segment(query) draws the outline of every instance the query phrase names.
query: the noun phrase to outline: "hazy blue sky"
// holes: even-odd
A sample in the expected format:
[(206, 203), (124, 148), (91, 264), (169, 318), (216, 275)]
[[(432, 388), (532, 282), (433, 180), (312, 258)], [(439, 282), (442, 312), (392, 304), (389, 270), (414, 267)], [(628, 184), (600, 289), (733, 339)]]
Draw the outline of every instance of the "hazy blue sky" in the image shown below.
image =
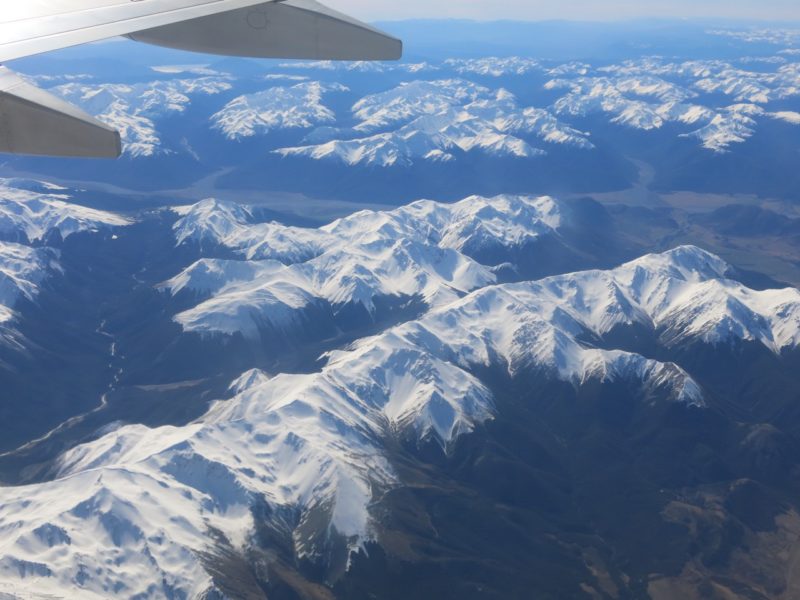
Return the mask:
[(439, 17), (469, 18), (486, 20), (497, 19), (517, 19), (536, 20), (545, 19), (610, 20), (643, 17), (676, 17), (680, 18), (705, 17), (739, 18), (768, 20), (785, 19), (800, 21), (800, 0), (548, 0), (328, 0), (329, 5), (370, 20)]

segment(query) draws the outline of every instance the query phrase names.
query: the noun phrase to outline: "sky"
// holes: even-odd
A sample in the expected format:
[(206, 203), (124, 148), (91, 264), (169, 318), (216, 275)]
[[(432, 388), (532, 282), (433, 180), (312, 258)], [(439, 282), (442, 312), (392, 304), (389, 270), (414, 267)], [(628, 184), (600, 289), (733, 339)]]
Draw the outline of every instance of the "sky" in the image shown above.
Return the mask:
[(368, 20), (386, 20), (420, 18), (463, 18), (483, 20), (513, 19), (532, 20), (560, 19), (579, 20), (615, 20), (654, 17), (687, 18), (723, 18), (728, 19), (787, 20), (800, 21), (800, 0), (326, 0), (330, 6)]

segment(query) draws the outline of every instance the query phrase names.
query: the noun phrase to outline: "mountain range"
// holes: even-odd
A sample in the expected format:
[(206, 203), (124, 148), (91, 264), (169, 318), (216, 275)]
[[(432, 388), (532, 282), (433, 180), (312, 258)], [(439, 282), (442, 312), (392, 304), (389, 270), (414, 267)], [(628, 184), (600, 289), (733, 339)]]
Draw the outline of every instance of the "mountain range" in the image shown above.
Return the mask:
[[(209, 188), (252, 192), (260, 189), (366, 203), (379, 195), (395, 205), (430, 195), (454, 200), (471, 194), (546, 193), (553, 195), (623, 191), (639, 184), (641, 161), (655, 172), (649, 187), (660, 193), (747, 194), (790, 199), (794, 188), (793, 171), (784, 161), (800, 120), (796, 51), (789, 35), (758, 41), (713, 30), (690, 32), (696, 46), (658, 53), (644, 44), (630, 48), (623, 59), (617, 51), (583, 55), (580, 60), (520, 54), (474, 57), (474, 52), (437, 52), (394, 64), (218, 60), (177, 55), (152, 58), (150, 64), (115, 70), (129, 76), (108, 75), (105, 64), (96, 65), (102, 77), (91, 75), (91, 61), (80, 59), (77, 72), (66, 75), (57, 57), (33, 69), (37, 82), (123, 131), (126, 158), (94, 175), (91, 163), (24, 158), (10, 164), (21, 173), (41, 173), (64, 183), (94, 180), (134, 192), (200, 187), (192, 199), (201, 200)], [(750, 163), (766, 174), (760, 188), (741, 174)], [(114, 48), (114, 61), (131, 61), (120, 48)], [(711, 54), (695, 51), (703, 44), (716, 49)], [(150, 174), (145, 179), (135, 174), (143, 168)]]
[(800, 597), (800, 213), (797, 206), (797, 127), (800, 122), (800, 37), (786, 25), (656, 21), (622, 23), (421, 21), (379, 24), (405, 40), (408, 58), (396, 63), (254, 60), (194, 55), (122, 41), (30, 57), (11, 66), (123, 132), (124, 156), (108, 162), (27, 157), (3, 158), (0, 173), (0, 600), (43, 599), (498, 600), (793, 600)]
[[(189, 263), (166, 280), (137, 269), (149, 297), (179, 327), (151, 365), (135, 351), (137, 333), (106, 324), (120, 368), (114, 386), (159, 390), (198, 390), (190, 381), (145, 386), (141, 376), (183, 348), (193, 348), (195, 367), (207, 371), (218, 352), (237, 354), (256, 347), (285, 353), (287, 339), (302, 340), (320, 353), (290, 369), (250, 368), (205, 391), (206, 410), (160, 426), (128, 415), (133, 397), (115, 398), (113, 386), (102, 407), (67, 424), (67, 432), (96, 423), (67, 445), (36, 442), (3, 458), (22, 462), (24, 486), (0, 488), (0, 589), (37, 598), (68, 593), (86, 598), (127, 597), (367, 597), (407, 597), (426, 585), (446, 597), (621, 597), (702, 597), (705, 580), (720, 590), (745, 590), (754, 597), (790, 598), (797, 591), (790, 558), (773, 562), (762, 580), (748, 576), (796, 525), (797, 417), (794, 369), (800, 337), (800, 293), (794, 288), (754, 290), (737, 281), (738, 269), (697, 246), (681, 246), (609, 268), (560, 273), (528, 281), (525, 265), (554, 252), (576, 252), (577, 206), (548, 197), (470, 197), (454, 204), (421, 201), (387, 212), (363, 211), (315, 229), (260, 221), (254, 208), (215, 200), (132, 218), (71, 208), (86, 229), (66, 239), (144, 242), (149, 234), (163, 236), (168, 259), (158, 273)], [(41, 202), (67, 202), (68, 191), (19, 181), (7, 184), (5, 208), (30, 204), (37, 185)], [(17, 231), (48, 231), (47, 211), (30, 211)], [(58, 250), (16, 245), (58, 259)], [(23, 281), (20, 294), (37, 303)]]

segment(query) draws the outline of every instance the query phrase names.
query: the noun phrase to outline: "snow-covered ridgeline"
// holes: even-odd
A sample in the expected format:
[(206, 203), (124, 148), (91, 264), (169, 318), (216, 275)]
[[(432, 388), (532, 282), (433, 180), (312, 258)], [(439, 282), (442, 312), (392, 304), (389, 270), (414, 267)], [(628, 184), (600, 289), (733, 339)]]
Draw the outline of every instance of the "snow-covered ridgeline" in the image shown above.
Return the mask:
[(729, 37), (750, 43), (768, 43), (778, 45), (787, 45), (791, 46), (800, 44), (800, 30), (796, 29), (766, 28), (752, 28), (748, 29), (713, 29), (706, 32), (710, 35)]
[(230, 140), (238, 140), (272, 131), (296, 128), (307, 128), (337, 121), (333, 111), (323, 104), (323, 98), (327, 93), (349, 91), (346, 87), (340, 84), (325, 84), (318, 82), (303, 82), (290, 87), (273, 87), (257, 93), (240, 96), (231, 101), (211, 117), (213, 128), (220, 131)]
[(376, 73), (399, 72), (415, 74), (425, 71), (437, 71), (439, 67), (426, 62), (418, 63), (392, 62), (357, 61), (347, 62), (325, 60), (321, 61), (295, 61), (278, 64), (278, 68), (288, 70), (342, 71), (364, 73)]
[(549, 197), (499, 196), (491, 199), (473, 196), (452, 204), (421, 200), (391, 211), (361, 211), (317, 229), (290, 227), (275, 223), (255, 223), (248, 209), (240, 204), (209, 199), (191, 206), (175, 209), (181, 216), (174, 228), (177, 243), (214, 244), (227, 247), (246, 259), (273, 259), (287, 264), (305, 261), (332, 247), (348, 244), (369, 243), (407, 239), (459, 250), (485, 243), (495, 243), (507, 246), (521, 245), (543, 234), (549, 234), (563, 225), (566, 218), (565, 207), (557, 200)]
[(771, 113), (767, 113), (770, 117), (795, 125), (800, 125), (800, 112), (792, 111), (778, 111)]
[(337, 547), (354, 550), (375, 536), (368, 506), (382, 491), (396, 484), (395, 474), (384, 455), (382, 440), (390, 432), (447, 443), (490, 416), (491, 396), (479, 382), (452, 365), (406, 349), (384, 344), (334, 358), (322, 372), (311, 375), (281, 375), (271, 379), (259, 371), (247, 372), (232, 386), (237, 396), (216, 406), (198, 423), (180, 429), (128, 426), (71, 451), (62, 458), (58, 480), (40, 485), (0, 489), (0, 581), (10, 582), (21, 592), (80, 594), (81, 598), (103, 598), (113, 595), (153, 597), (199, 594), (213, 587), (200, 556), (215, 553), (210, 541), (222, 535), (233, 551), (244, 552), (253, 532), (252, 507), (268, 504), (276, 527), (285, 533), (297, 556), (325, 560)]
[(519, 57), (489, 57), (480, 59), (447, 59), (444, 63), (447, 67), (451, 68), (461, 75), (476, 75), (496, 77), (502, 77), (510, 75), (525, 75), (531, 72), (543, 70), (541, 63), (535, 59)]
[(709, 122), (699, 129), (687, 134), (681, 134), (681, 137), (692, 137), (700, 139), (704, 147), (719, 153), (726, 152), (731, 144), (744, 142), (754, 134), (757, 126), (756, 118), (766, 114), (763, 108), (753, 104), (741, 104), (728, 107), (713, 116)]
[[(166, 284), (173, 294), (188, 289), (210, 298), (176, 318), (189, 331), (256, 334), (260, 325), (284, 328), (293, 326), (307, 308), (323, 300), (331, 307), (359, 304), (372, 311), (377, 297), (420, 296), (431, 306), (446, 306), (469, 291), (487, 286), (494, 282), (493, 273), (469, 257), (497, 244), (510, 248), (523, 246), (541, 236), (555, 235), (569, 213), (552, 198), (499, 197), (491, 200), (473, 197), (453, 205), (422, 201), (391, 212), (361, 212), (318, 230), (303, 230), (308, 238), (316, 238), (320, 254), (285, 265), (274, 260), (248, 261), (201, 260)], [(666, 342), (674, 343), (699, 339), (707, 343), (727, 342), (730, 337), (758, 341), (776, 352), (795, 345), (797, 290), (753, 292), (724, 277), (730, 267), (718, 259), (695, 248), (681, 248), (665, 255), (649, 256), (610, 272), (579, 273), (534, 284), (524, 304), (544, 314), (549, 311), (563, 316), (566, 307), (577, 298), (589, 297), (573, 307), (572, 323), (600, 338), (616, 326), (638, 324), (650, 328)], [(219, 242), (242, 237), (235, 229), (263, 226), (240, 224), (221, 228), (229, 234)], [(576, 289), (575, 296), (554, 294), (553, 289)], [(249, 248), (234, 247), (245, 256)], [(269, 236), (260, 241), (270, 248)], [(203, 205), (191, 209), (203, 212)]]
[(285, 148), (275, 151), (285, 156), (304, 156), (315, 159), (334, 159), (349, 165), (366, 164), (382, 166), (411, 165), (418, 159), (445, 161), (454, 159), (453, 151), (467, 152), (478, 150), (493, 156), (532, 157), (542, 154), (542, 150), (533, 147), (519, 136), (535, 136), (549, 144), (563, 144), (585, 149), (593, 147), (586, 134), (564, 124), (544, 109), (520, 106), (514, 95), (504, 89), (492, 90), (468, 81), (452, 80), (410, 82), (385, 92), (366, 97), (353, 106), (354, 116), (361, 121), (348, 136), (347, 131), (337, 130), (314, 132), (308, 139), (317, 141), (327, 135), (337, 138), (326, 142), (292, 148)]
[[(734, 102), (742, 103), (763, 104), (800, 95), (798, 72), (800, 63), (789, 63), (784, 56), (773, 56), (777, 61), (765, 64), (779, 65), (774, 71), (759, 71), (737, 68), (729, 62), (718, 60), (698, 60), (676, 63), (653, 57), (627, 61), (617, 65), (612, 65), (599, 68), (597, 72), (612, 76), (610, 83), (624, 93), (625, 83), (651, 80), (655, 77), (667, 82), (681, 94), (687, 97), (694, 97), (698, 94), (720, 94), (731, 97)], [(746, 57), (739, 62), (748, 63)]]
[(274, 260), (287, 264), (302, 262), (321, 254), (331, 241), (323, 230), (284, 226), (275, 222), (253, 223), (254, 218), (248, 208), (238, 203), (208, 199), (193, 205), (172, 209), (181, 216), (174, 226), (177, 245), (194, 244), (203, 247), (221, 246), (248, 260)]
[(6, 323), (14, 318), (13, 307), (22, 297), (33, 301), (38, 294), (40, 285), (49, 273), (58, 269), (58, 259), (57, 252), (44, 248), (32, 248), (19, 244), (0, 241), (0, 324)]
[(50, 232), (57, 231), (63, 239), (77, 232), (97, 229), (103, 227), (124, 226), (130, 224), (130, 220), (118, 215), (81, 206), (69, 202), (72, 196), (66, 188), (42, 182), (10, 179), (0, 179), (0, 237), (16, 241), (33, 242), (43, 240)]
[[(556, 101), (553, 108), (558, 115), (583, 116), (597, 112), (609, 114), (613, 123), (644, 130), (660, 129), (667, 123), (699, 125), (699, 129), (681, 135), (699, 138), (704, 147), (719, 152), (725, 152), (731, 144), (744, 142), (754, 134), (758, 118), (769, 116), (793, 123), (792, 117), (779, 113), (769, 113), (760, 105), (800, 95), (800, 75), (797, 63), (783, 64), (774, 72), (758, 72), (739, 69), (724, 61), (690, 61), (682, 63), (670, 63), (657, 58), (645, 58), (597, 69), (603, 75), (578, 78), (560, 78), (549, 81), (545, 87), (551, 90), (567, 89), (568, 93)], [(700, 95), (720, 94), (732, 98), (736, 104), (720, 108), (713, 108), (701, 104)]]
[[(698, 136), (708, 148), (719, 152), (751, 135), (754, 127), (743, 128), (728, 117), (733, 107), (740, 105), (766, 105), (800, 96), (800, 63), (792, 62), (792, 48), (770, 57), (744, 57), (738, 61), (704, 60), (676, 62), (653, 56), (595, 68), (588, 64), (543, 62), (521, 57), (446, 60), (439, 65), (359, 63), (287, 63), (263, 78), (270, 83), (263, 91), (242, 95), (216, 109), (209, 119), (210, 125), (232, 141), (288, 129), (314, 128), (298, 146), (277, 149), (280, 155), (335, 160), (350, 165), (407, 165), (420, 161), (450, 161), (459, 152), (479, 151), (497, 157), (532, 157), (541, 154), (529, 138), (588, 149), (593, 147), (588, 135), (560, 119), (606, 112), (614, 123), (645, 130), (656, 130), (668, 123), (706, 127), (716, 119), (715, 130), (723, 130), (707, 144), (702, 131)], [(232, 76), (197, 65), (155, 67), (164, 79), (148, 83), (103, 85), (77, 78), (53, 89), (124, 132), (126, 154), (137, 157), (175, 151), (179, 144), (163, 139), (157, 124), (164, 115), (183, 112), (195, 94), (213, 95), (234, 88)], [(352, 109), (356, 127), (338, 118), (325, 102), (325, 95), (347, 89), (339, 84), (313, 81), (304, 72), (335, 70), (407, 73), (414, 80), (358, 100)], [(551, 77), (548, 89), (568, 91), (550, 108), (522, 106), (508, 91), (483, 86), (464, 78), (523, 76), (535, 72)], [(425, 79), (441, 72), (456, 74), (457, 78)], [(276, 88), (274, 81), (290, 82)]]
[(43, 247), (33, 248), (25, 244), (45, 241), (55, 232), (63, 239), (82, 231), (92, 231), (102, 228), (128, 225), (130, 221), (120, 216), (70, 203), (71, 196), (68, 189), (42, 182), (10, 179), (0, 179), (0, 323), (7, 323), (14, 318), (14, 306), (21, 299), (35, 300), (42, 283), (48, 275), (59, 270), (57, 251)]
[(404, 83), (399, 86), (386, 91), (370, 95), (358, 101), (352, 108), (354, 115), (360, 122), (356, 130), (362, 132), (370, 132), (409, 122), (420, 116), (440, 114), (454, 107), (467, 105), (477, 100), (491, 97), (491, 89), (467, 80), (459, 79), (447, 79), (431, 81), (420, 80)]
[[(252, 331), (271, 314), (282, 320), (322, 298), (333, 306), (356, 302), (371, 310), (377, 296), (420, 295), (433, 306), (445, 306), (468, 291), (492, 284), (494, 274), (468, 257), (499, 243), (516, 248), (545, 235), (556, 235), (568, 212), (552, 198), (499, 197), (491, 200), (473, 197), (451, 206), (423, 201), (387, 213), (364, 211), (317, 230), (320, 255), (285, 266), (279, 262), (200, 261), (167, 283), (173, 294), (188, 288), (212, 297), (177, 318), (188, 330), (225, 332)], [(637, 323), (653, 329), (662, 339), (683, 342), (697, 338), (707, 343), (727, 342), (730, 337), (758, 341), (776, 352), (795, 345), (797, 290), (754, 292), (724, 277), (730, 268), (722, 261), (696, 248), (681, 248), (664, 255), (649, 256), (609, 272), (596, 271), (563, 276), (535, 284), (525, 304), (545, 313), (544, 298), (563, 316), (566, 305), (592, 294), (575, 307), (572, 319), (599, 338), (618, 325)], [(577, 289), (576, 295), (553, 295), (553, 289)], [(245, 255), (248, 248), (238, 248)]]
[(175, 226), (178, 243), (215, 241), (245, 257), (262, 259), (257, 261), (201, 260), (165, 284), (174, 295), (186, 289), (211, 298), (177, 316), (177, 321), (188, 331), (232, 334), (238, 332), (257, 338), (260, 327), (268, 326), (284, 330), (298, 325), (304, 312), (323, 303), (335, 313), (343, 307), (358, 305), (373, 313), (377, 298), (420, 298), (430, 306), (448, 302), (472, 290), (495, 282), (494, 272), (469, 257), (484, 249), (499, 246), (510, 248), (522, 247), (544, 235), (555, 235), (565, 218), (564, 208), (553, 199), (504, 196), (492, 199), (472, 197), (452, 205), (423, 201), (389, 212), (362, 211), (317, 230), (290, 228), (274, 223), (250, 225), (244, 208), (208, 201), (193, 206)]
[[(743, 341), (759, 343), (775, 354), (800, 345), (800, 291), (793, 289), (755, 291), (725, 277), (731, 268), (719, 258), (695, 247), (687, 246), (661, 254), (646, 256), (609, 271), (589, 271), (552, 277), (535, 282), (494, 287), (478, 291), (451, 305), (435, 310), (420, 322), (427, 329), (448, 337), (447, 347), (466, 357), (465, 363), (485, 364), (493, 356), (502, 356), (512, 373), (529, 367), (533, 352), (534, 366), (547, 366), (570, 380), (593, 371), (574, 358), (587, 351), (577, 339), (601, 339), (613, 331), (635, 325), (650, 330), (663, 345), (669, 347), (697, 342), (708, 344), (727, 344)], [(498, 325), (486, 328), (487, 315), (496, 315)], [(463, 325), (462, 333), (456, 333), (455, 324)]]
[(573, 79), (555, 79), (548, 82), (545, 87), (551, 90), (568, 89), (569, 93), (555, 102), (554, 109), (559, 114), (582, 116), (596, 112), (602, 112), (612, 114), (612, 122), (640, 129), (648, 130), (661, 128), (667, 121), (678, 121), (689, 124), (711, 117), (713, 111), (686, 102), (694, 95), (680, 87), (658, 78), (652, 76), (639, 78), (631, 77), (618, 79), (603, 77), (597, 77)]

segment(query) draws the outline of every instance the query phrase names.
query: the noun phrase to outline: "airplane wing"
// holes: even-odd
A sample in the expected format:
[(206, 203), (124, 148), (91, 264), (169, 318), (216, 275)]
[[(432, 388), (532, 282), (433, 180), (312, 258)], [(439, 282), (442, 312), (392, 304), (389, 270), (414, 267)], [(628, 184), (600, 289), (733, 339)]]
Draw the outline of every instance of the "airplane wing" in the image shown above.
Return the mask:
[[(0, 64), (45, 52), (117, 36), (126, 36), (137, 41), (197, 52), (265, 58), (286, 58), (346, 60), (396, 60), (402, 56), (402, 42), (374, 28), (311, 0), (23, 0), (4, 7), (0, 13)], [(17, 77), (4, 67), (0, 76), (0, 151), (55, 155), (106, 156), (118, 153), (104, 125)], [(76, 139), (75, 148), (69, 146), (69, 139)]]

